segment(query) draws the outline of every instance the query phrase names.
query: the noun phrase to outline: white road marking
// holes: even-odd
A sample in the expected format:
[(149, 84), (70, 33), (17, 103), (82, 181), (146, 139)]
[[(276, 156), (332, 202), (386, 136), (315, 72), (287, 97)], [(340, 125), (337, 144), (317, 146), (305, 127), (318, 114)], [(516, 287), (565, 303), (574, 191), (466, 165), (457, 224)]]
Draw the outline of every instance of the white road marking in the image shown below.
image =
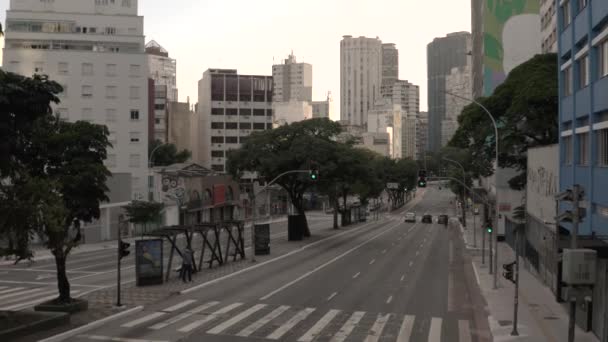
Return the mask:
[(236, 334), (238, 336), (247, 337), (263, 326), (282, 314), (291, 307), (284, 305), (279, 307), (257, 321), (251, 324)]
[(329, 342), (342, 342), (346, 340), (346, 339), (354, 329), (359, 322), (366, 313), (362, 311), (356, 311), (351, 316), (344, 324), (340, 329), (332, 338)]
[(465, 320), (459, 320), (459, 325), (458, 323), (459, 329), (459, 342), (470, 342), (472, 341), (470, 329), (469, 321)]
[(415, 255), (418, 256), (419, 255), (419, 251), (416, 251)]
[(58, 293), (58, 289), (51, 289), (46, 291), (38, 292), (31, 294), (26, 294), (25, 297), (26, 298), (22, 297), (11, 298), (7, 300), (4, 300), (2, 304), (6, 305), (7, 304), (19, 301), (30, 299), (37, 297), (44, 296), (52, 294), (56, 297)]
[(406, 315), (404, 319), (400, 328), (399, 334), (397, 338), (396, 342), (409, 342), (410, 340), (411, 334), (413, 329), (415, 317), (410, 315)]
[[(32, 289), (16, 292), (12, 292), (8, 294), (3, 294), (5, 295), (0, 296), (0, 300), (7, 298), (24, 295), (32, 294), (36, 292), (39, 292), (43, 290), (43, 288), (34, 288), (36, 289)], [(52, 291), (55, 292), (56, 290)]]
[(76, 268), (72, 268), (71, 271), (78, 271), (78, 270), (90, 268), (100, 266), (107, 265), (111, 265), (117, 263), (114, 261), (110, 261), (112, 262), (105, 262), (89, 265)]
[(478, 272), (476, 267), (474, 263), (472, 262), (471, 262), (474, 272), (478, 286), (480, 284), (480, 280)]
[(385, 249), (380, 253), (384, 254), (388, 251)]
[(389, 319), (391, 315), (392, 314), (387, 314), (383, 316), (380, 313), (374, 324), (371, 328), (369, 334), (365, 340), (365, 342), (378, 342), (382, 333), (383, 330)]
[(267, 339), (278, 340), (286, 333), (296, 325), (310, 315), (316, 309), (312, 308), (307, 308), (300, 311), (293, 317), (288, 321), (274, 331), (274, 332), (267, 336)]
[(242, 312), (226, 321), (207, 331), (208, 334), (220, 334), (225, 330), (241, 321), (267, 306), (266, 304), (257, 304), (252, 307)]
[(131, 328), (149, 321), (156, 319), (165, 315), (167, 314), (164, 312), (155, 312), (150, 314), (132, 321), (126, 323), (120, 326), (122, 327)]
[(360, 274), (360, 272), (357, 272), (352, 278), (354, 279), (358, 277)]
[[(7, 311), (12, 311), (19, 310), (23, 308), (27, 308), (31, 306), (49, 300), (57, 298), (57, 294), (53, 294), (53, 295), (40, 298), (28, 302), (15, 304), (10, 306), (0, 307), (0, 310)], [(81, 292), (77, 290), (75, 291), (71, 291), (71, 295), (75, 295)]]
[(400, 279), (401, 282), (403, 282), (405, 278), (405, 275), (402, 275), (402, 277)]
[(8, 288), (7, 286), (0, 286), (0, 290), (2, 290)]
[(431, 324), (430, 326), (428, 338), (428, 342), (440, 342), (441, 340), (441, 334), (442, 318), (438, 318), (434, 317), (431, 320)]
[(412, 267), (414, 263), (415, 262), (411, 261), (410, 260), (409, 267)]
[(76, 337), (83, 338), (92, 340), (105, 341), (130, 342), (170, 342), (166, 340), (147, 340), (149, 339), (144, 340), (140, 339), (124, 338), (114, 337), (95, 335), (79, 335)]
[(453, 273), (452, 271), (448, 271), (448, 278), (447, 299), (447, 304), (448, 312), (453, 311), (454, 311), (454, 307), (453, 288), (454, 288)]
[(334, 298), (337, 294), (337, 292), (333, 292), (327, 299), (327, 301), (329, 301)]
[(386, 301), (386, 304), (390, 304), (392, 302), (393, 298), (392, 294), (391, 296), (388, 297)]
[(342, 310), (330, 310), (311, 328), (304, 335), (298, 339), (298, 342), (310, 342), (314, 340), (321, 332)]
[(372, 259), (369, 264), (371, 265), (375, 263), (375, 259)]
[(154, 325), (148, 328), (155, 330), (159, 330), (173, 324), (185, 319), (193, 315), (201, 312), (206, 310), (211, 307), (220, 303), (216, 301), (214, 301), (202, 305), (171, 318), (163, 322)]
[[(24, 289), (23, 287), (15, 287), (17, 288), (12, 288), (5, 290), (0, 291), (0, 294), (8, 293), (18, 291)], [(4, 286), (3, 288), (5, 288)]]
[(165, 309), (161, 310), (160, 311), (169, 313), (174, 312), (195, 302), (197, 301), (195, 300), (187, 300), (182, 302)]
[(214, 313), (208, 315), (204, 318), (200, 320), (197, 320), (177, 330), (180, 332), (189, 332), (210, 321), (214, 319), (220, 315), (227, 313), (236, 308), (244, 304), (242, 303), (235, 303), (227, 306), (214, 312)]
[(347, 255), (358, 249), (381, 236), (392, 230), (400, 225), (399, 223), (375, 235), (369, 239), (352, 248), (341, 254), (321, 265), (316, 267), (312, 270), (293, 280), (264, 296), (259, 299), (262, 301), (264, 301), (276, 294), (293, 285), (309, 276), (314, 273), (328, 266)]

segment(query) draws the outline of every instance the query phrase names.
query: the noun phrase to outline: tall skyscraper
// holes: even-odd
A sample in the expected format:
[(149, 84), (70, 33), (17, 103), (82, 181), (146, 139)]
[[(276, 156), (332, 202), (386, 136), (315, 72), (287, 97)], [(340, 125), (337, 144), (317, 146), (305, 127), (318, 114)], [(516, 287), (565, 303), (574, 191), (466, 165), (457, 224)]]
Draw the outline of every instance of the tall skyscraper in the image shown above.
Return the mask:
[(361, 37), (355, 38), (346, 34), (340, 44), (340, 118), (352, 125), (366, 126), (367, 122), (368, 111), (372, 108), (377, 100), (381, 98), (382, 66), (382, 44), (381, 39)]
[(146, 44), (146, 52), (148, 56), (148, 66), (150, 78), (154, 80), (155, 85), (163, 85), (167, 87), (167, 98), (169, 102), (178, 102), (178, 91), (176, 83), (176, 60), (169, 57), (168, 51), (155, 41), (153, 40)]
[(557, 22), (556, 5), (556, 1), (552, 0), (540, 0), (540, 9), (541, 31), (541, 49), (543, 53), (557, 53)]
[(394, 104), (400, 105), (405, 113), (409, 115), (415, 116), (420, 111), (419, 86), (411, 83), (406, 80), (398, 80), (393, 83), (392, 89), (392, 93), (390, 97)]
[(394, 43), (389, 43), (385, 44), (382, 44), (382, 74), (381, 93), (383, 97), (388, 98), (392, 97), (392, 87), (394, 83), (398, 80), (399, 74), (399, 67), (398, 50)]
[(292, 52), (284, 62), (284, 64), (277, 64), (272, 66), (272, 75), (274, 84), (273, 89), (273, 102), (305, 101), (312, 102), (312, 65), (307, 63), (297, 63), (296, 58)]
[(467, 54), (470, 50), (471, 33), (466, 32), (449, 33), (446, 37), (436, 38), (432, 42), (427, 45), (427, 65), (428, 87), (428, 149), (431, 151), (437, 151), (441, 146), (441, 122), (445, 117), (446, 108), (445, 105), (445, 79), (454, 67), (464, 67), (467, 63)]
[(137, 15), (137, 1), (112, 2), (71, 0), (42, 1), (38, 0), (12, 0), (6, 17), (5, 46), (3, 53), (4, 70), (28, 76), (36, 73), (49, 75), (50, 79), (60, 83), (64, 90), (59, 96), (60, 102), (54, 106), (55, 113), (62, 119), (70, 121), (82, 120), (107, 126), (110, 132), (110, 141), (114, 147), (109, 148), (105, 163), (112, 173), (131, 174), (131, 197), (135, 199), (145, 198), (147, 190), (148, 161), (148, 68), (144, 45), (143, 17)]
[[(441, 147), (445, 146), (451, 139), (458, 127), (457, 119), (466, 105), (470, 104), (470, 101), (460, 98), (452, 96), (446, 96), (445, 99), (445, 117), (442, 121), (441, 143)], [(454, 94), (468, 99), (472, 98), (472, 83), (471, 68), (468, 63), (466, 66), (462, 67), (452, 68), (450, 74), (446, 76), (446, 82), (445, 87), (447, 91)]]
[(472, 89), (472, 94), (474, 99), (483, 96), (483, 54), (484, 56), (483, 47), (483, 22), (484, 0), (471, 0), (471, 16), (472, 38), (472, 49), (468, 52), (471, 56)]
[(427, 150), (428, 142), (427, 143), (428, 129), (428, 112), (420, 112), (416, 119), (416, 138), (415, 142), (416, 150), (415, 160), (423, 160), (425, 154)]

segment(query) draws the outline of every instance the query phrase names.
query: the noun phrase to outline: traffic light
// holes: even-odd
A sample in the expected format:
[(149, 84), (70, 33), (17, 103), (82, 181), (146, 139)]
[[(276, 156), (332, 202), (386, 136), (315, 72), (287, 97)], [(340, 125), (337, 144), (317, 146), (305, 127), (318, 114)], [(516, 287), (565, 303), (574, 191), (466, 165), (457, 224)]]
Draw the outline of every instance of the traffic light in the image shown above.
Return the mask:
[(130, 253), (129, 249), (130, 245), (131, 244), (123, 241), (121, 241), (120, 246), (119, 254), (121, 259), (124, 257), (128, 256)]
[(419, 170), (418, 175), (418, 187), (422, 188), (426, 187), (427, 183), (426, 180), (426, 174), (427, 174), (426, 170)]
[(318, 167), (315, 163), (311, 163), (310, 169), (309, 171), (310, 179), (313, 181), (317, 181), (319, 177), (319, 171)]
[(515, 283), (514, 273), (513, 268), (515, 264), (515, 261), (507, 264), (503, 264), (503, 270), (504, 268), (503, 277), (506, 279), (514, 283)]
[(486, 231), (491, 234), (493, 231), (493, 226), (490, 222), (486, 222)]

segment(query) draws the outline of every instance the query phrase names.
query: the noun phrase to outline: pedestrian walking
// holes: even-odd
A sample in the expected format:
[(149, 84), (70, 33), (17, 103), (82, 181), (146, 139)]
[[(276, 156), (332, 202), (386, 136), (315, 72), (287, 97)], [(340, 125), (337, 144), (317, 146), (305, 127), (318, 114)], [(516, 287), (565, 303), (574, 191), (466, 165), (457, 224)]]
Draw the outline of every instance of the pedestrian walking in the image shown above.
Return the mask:
[(192, 282), (192, 269), (193, 255), (193, 251), (188, 247), (187, 246), (183, 253), (182, 258), (182, 265), (181, 274), (183, 282), (186, 282), (186, 278), (188, 278), (188, 282)]

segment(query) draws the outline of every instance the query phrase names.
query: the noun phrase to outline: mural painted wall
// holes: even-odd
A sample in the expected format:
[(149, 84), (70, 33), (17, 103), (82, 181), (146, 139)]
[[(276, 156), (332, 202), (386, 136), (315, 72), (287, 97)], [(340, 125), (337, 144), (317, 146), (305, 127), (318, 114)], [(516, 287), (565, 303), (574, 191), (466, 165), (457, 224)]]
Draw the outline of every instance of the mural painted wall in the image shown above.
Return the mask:
[(518, 65), (526, 61), (541, 52), (540, 0), (484, 0), (483, 26), (484, 36), (483, 80), (484, 88), (483, 96), (490, 96), (495, 88), (505, 80), (509, 72)]

